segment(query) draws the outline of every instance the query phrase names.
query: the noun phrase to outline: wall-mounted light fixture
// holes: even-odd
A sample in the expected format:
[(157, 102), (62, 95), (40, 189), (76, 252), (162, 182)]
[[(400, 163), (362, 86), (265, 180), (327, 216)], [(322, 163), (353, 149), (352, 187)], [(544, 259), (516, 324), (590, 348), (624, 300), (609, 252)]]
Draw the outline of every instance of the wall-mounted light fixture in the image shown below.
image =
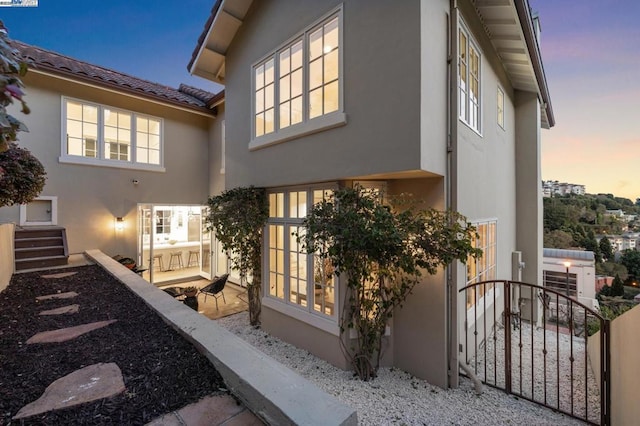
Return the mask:
[(115, 229), (116, 231), (120, 231), (124, 230), (125, 224), (123, 217), (116, 217), (115, 220)]

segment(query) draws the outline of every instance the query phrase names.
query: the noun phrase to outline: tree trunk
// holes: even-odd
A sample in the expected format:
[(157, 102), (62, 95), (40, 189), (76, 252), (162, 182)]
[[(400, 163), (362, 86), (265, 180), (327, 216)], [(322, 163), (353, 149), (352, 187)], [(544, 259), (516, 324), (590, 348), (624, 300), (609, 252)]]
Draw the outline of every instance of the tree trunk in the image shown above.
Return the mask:
[(260, 326), (261, 302), (260, 285), (253, 283), (248, 285), (247, 286), (248, 301), (249, 307), (250, 325), (255, 326)]

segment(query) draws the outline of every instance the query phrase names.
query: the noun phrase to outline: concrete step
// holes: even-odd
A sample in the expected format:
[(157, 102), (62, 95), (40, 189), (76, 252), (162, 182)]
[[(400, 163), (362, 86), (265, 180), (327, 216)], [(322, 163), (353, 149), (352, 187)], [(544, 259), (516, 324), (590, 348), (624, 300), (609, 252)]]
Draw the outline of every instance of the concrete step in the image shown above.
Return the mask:
[(17, 249), (38, 247), (42, 247), (63, 245), (63, 241), (62, 237), (58, 236), (59, 237), (49, 237), (27, 238), (16, 238), (14, 241), (14, 247)]
[(15, 248), (15, 259), (20, 259), (39, 258), (55, 256), (64, 256), (65, 254), (64, 246), (60, 244), (61, 245), (43, 246), (20, 248)]
[(63, 256), (49, 256), (33, 258), (23, 259), (15, 259), (15, 267), (16, 271), (30, 269), (39, 269), (63, 265), (67, 264), (68, 256), (61, 255)]

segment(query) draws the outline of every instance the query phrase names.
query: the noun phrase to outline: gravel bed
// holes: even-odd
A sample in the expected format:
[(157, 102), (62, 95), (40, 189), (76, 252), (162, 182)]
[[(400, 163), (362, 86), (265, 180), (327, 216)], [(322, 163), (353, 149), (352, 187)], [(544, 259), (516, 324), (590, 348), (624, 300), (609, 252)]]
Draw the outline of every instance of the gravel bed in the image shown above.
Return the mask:
[(444, 390), (397, 369), (381, 368), (376, 379), (366, 383), (354, 377), (352, 373), (343, 371), (323, 361), (304, 350), (299, 349), (249, 325), (248, 313), (244, 312), (217, 320), (220, 325), (317, 385), (322, 389), (358, 411), (359, 424), (364, 425), (530, 425), (580, 425), (585, 423), (580, 421), (486, 386), (480, 396), (476, 395), (471, 381), (462, 377), (460, 388)]

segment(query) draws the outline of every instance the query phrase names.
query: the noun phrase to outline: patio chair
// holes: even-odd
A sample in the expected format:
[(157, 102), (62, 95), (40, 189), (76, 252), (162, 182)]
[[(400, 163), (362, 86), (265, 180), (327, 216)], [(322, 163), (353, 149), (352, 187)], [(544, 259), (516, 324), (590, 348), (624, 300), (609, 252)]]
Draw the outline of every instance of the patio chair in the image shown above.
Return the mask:
[(217, 278), (209, 284), (198, 291), (205, 295), (205, 304), (207, 296), (214, 296), (216, 303), (216, 310), (218, 310), (218, 298), (222, 297), (225, 304), (226, 304), (226, 300), (223, 291), (224, 288), (229, 275), (225, 274), (218, 278)]

